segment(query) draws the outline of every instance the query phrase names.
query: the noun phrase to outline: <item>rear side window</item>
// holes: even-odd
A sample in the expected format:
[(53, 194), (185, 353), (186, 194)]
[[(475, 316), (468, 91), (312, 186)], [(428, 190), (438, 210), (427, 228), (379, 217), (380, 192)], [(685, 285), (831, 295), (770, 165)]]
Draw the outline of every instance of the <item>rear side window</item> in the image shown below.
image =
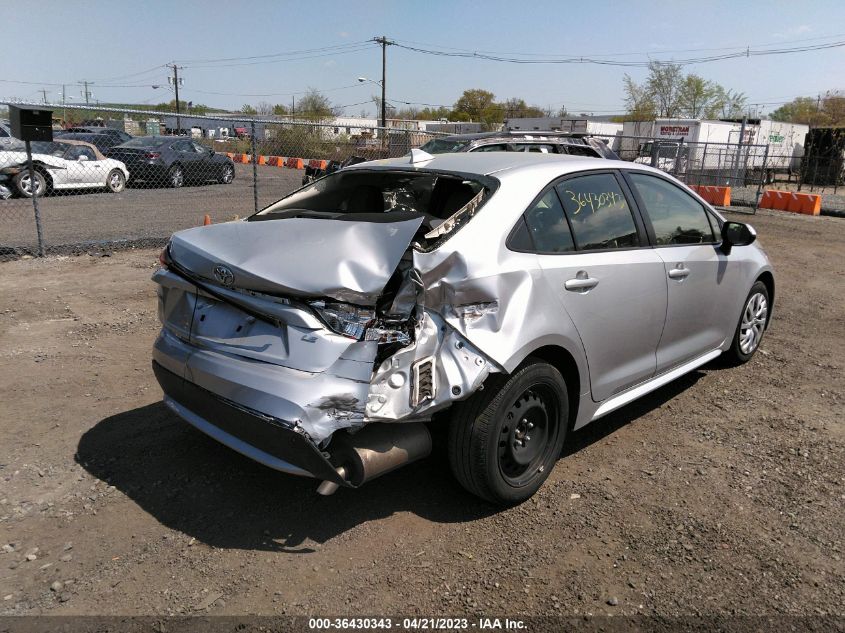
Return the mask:
[(469, 151), (476, 152), (497, 152), (508, 151), (508, 146), (505, 144), (492, 144), (490, 145), (485, 145), (481, 146)]
[[(528, 233), (533, 243), (533, 250), (538, 253), (552, 254), (573, 251), (575, 247), (573, 239), (559, 199), (553, 188), (549, 189), (538, 202), (525, 213), (524, 218)], [(517, 244), (513, 245), (518, 248)]]
[(645, 207), (646, 212), (655, 232), (655, 241), (657, 245), (676, 245), (710, 243), (715, 241), (712, 227), (703, 206), (694, 198), (680, 188), (661, 178), (642, 173), (629, 173), (630, 178)]
[(600, 157), (599, 153), (591, 147), (587, 146), (571, 145), (560, 145), (560, 153), (578, 156), (595, 157)]
[(563, 204), (566, 215), (570, 222), (574, 236), (575, 245), (578, 250), (595, 250), (639, 247), (640, 243), (638, 232), (629, 206), (619, 184), (613, 174), (592, 174), (571, 178), (557, 184), (556, 188)]

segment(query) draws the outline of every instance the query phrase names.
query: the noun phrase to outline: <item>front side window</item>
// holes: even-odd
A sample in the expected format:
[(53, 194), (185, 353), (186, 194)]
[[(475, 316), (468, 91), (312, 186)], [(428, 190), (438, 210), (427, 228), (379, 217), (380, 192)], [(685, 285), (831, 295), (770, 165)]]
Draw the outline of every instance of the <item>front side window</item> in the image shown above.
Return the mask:
[(655, 234), (656, 245), (676, 245), (706, 243), (711, 243), (715, 241), (712, 227), (703, 206), (694, 198), (679, 187), (659, 177), (645, 174), (631, 172), (629, 176), (645, 207), (645, 211), (652, 224)]
[(576, 249), (581, 250), (593, 250), (631, 248), (640, 246), (640, 240), (631, 210), (619, 184), (614, 175), (609, 173), (584, 175), (568, 179), (555, 185), (572, 228)]
[(505, 144), (492, 144), (480, 146), (472, 150), (472, 152), (497, 152), (508, 151), (508, 146)]

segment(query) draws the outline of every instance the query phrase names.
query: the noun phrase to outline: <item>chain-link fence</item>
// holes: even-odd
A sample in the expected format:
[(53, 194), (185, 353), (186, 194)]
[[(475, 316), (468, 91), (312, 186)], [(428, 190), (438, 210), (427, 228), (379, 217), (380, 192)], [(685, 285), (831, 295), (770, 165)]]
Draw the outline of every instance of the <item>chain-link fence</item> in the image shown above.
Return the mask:
[(0, 261), (42, 254), (113, 250), (121, 247), (162, 245), (174, 231), (201, 224), (207, 214), (212, 223), (250, 215), (301, 186), (314, 172), (329, 169), (350, 158), (369, 159), (401, 156), (435, 136), (415, 129), (409, 121), (402, 127), (380, 128), (365, 121), (337, 119), (330, 122), (291, 120), (276, 117), (200, 116), (110, 108), (41, 106), (53, 110), (54, 141), (31, 143), (33, 174), (29, 172), (25, 143), (11, 137), (6, 122), (0, 123)]
[[(706, 142), (695, 143), (682, 140), (672, 140), (635, 136), (616, 136), (611, 146), (623, 160), (649, 165), (671, 174), (688, 185), (731, 187), (732, 203), (750, 207), (755, 209), (764, 185), (775, 167), (767, 145)], [(793, 168), (785, 166), (786, 172)]]

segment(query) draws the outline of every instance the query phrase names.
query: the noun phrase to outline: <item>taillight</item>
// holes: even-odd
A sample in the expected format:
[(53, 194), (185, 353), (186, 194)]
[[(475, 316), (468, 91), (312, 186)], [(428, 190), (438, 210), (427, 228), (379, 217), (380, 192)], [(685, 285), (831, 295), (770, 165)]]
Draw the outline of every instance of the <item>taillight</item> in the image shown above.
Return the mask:
[(159, 261), (162, 267), (167, 268), (169, 263), (169, 256), (168, 252), (169, 246), (165, 246), (165, 247), (161, 252), (159, 257)]
[(145, 154), (145, 158), (150, 159), (156, 159), (160, 158), (161, 154), (160, 152), (148, 152)]

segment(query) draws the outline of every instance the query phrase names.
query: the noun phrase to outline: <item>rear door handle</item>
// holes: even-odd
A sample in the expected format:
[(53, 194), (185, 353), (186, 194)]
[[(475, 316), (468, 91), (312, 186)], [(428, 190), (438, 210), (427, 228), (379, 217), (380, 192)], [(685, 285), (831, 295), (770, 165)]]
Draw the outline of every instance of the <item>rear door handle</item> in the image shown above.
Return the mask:
[(566, 280), (564, 285), (566, 290), (575, 291), (584, 291), (592, 289), (600, 282), (597, 278), (583, 277), (577, 277), (573, 279)]
[(678, 267), (669, 270), (668, 276), (673, 279), (684, 279), (690, 274), (690, 270), (687, 268), (685, 268), (683, 264), (679, 264)]

